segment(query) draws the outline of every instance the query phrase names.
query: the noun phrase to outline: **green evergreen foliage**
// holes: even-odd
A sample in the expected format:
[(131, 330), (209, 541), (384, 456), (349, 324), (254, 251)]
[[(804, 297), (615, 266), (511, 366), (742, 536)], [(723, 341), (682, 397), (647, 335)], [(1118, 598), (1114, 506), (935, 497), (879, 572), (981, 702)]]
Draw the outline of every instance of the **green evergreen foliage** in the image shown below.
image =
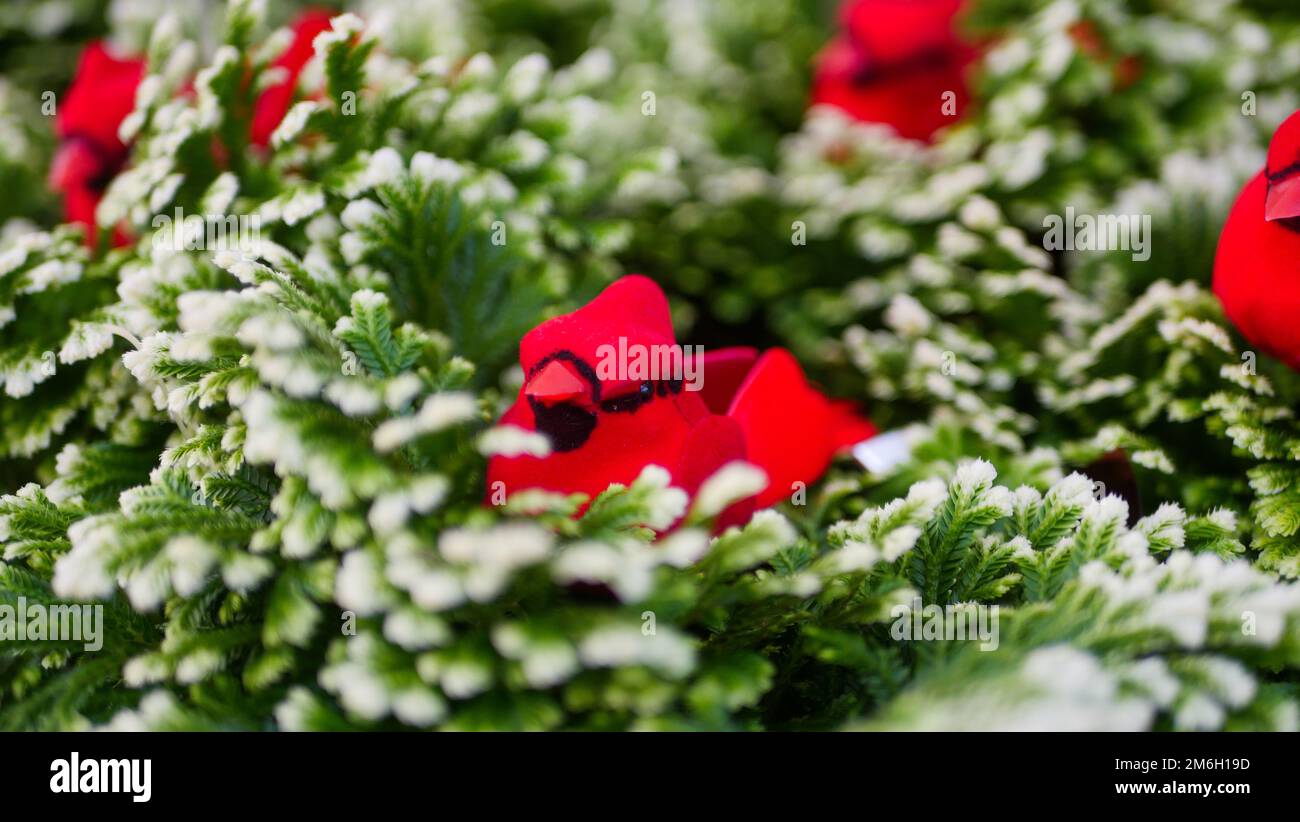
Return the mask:
[[(148, 77), (124, 130), (133, 138), (131, 166), (112, 181), (98, 215), (101, 242), (92, 252), (35, 187), (54, 140), (22, 112), (42, 90), (0, 80), (0, 133), (31, 136), (0, 142), (0, 183), (17, 191), (0, 250), (0, 604), (103, 604), (103, 648), (52, 640), (0, 641), (0, 729), (907, 729), (938, 728), (1297, 729), (1300, 725), (1300, 432), (1294, 419), (1300, 377), (1240, 340), (1208, 289), (1218, 225), (1277, 123), (1300, 103), (1300, 18), (1276, 5), (982, 0), (970, 24), (999, 36), (979, 66), (978, 107), (931, 147), (831, 111), (804, 111), (811, 57), (830, 35), (829, 11), (789, 0), (705, 4), (528, 0), (435, 4), (365, 3), (367, 17), (337, 17), (269, 147), (249, 146), (249, 114), (273, 54), (267, 39), (288, 10), (232, 1), (213, 44), (198, 45), (204, 22), (166, 17), (150, 28)], [(590, 500), (535, 491), (486, 505), (486, 458), (540, 447), (520, 431), (493, 425), (518, 389), (517, 340), (537, 322), (578, 305), (617, 275), (639, 269), (671, 290), (677, 322), (712, 342), (784, 343), (832, 393), (866, 403), (877, 424), (908, 434), (912, 458), (882, 475), (841, 459), (801, 505), (788, 502), (716, 535), (715, 516), (746, 491), (737, 474), (717, 474), (692, 503), (656, 466)], [(1043, 218), (1065, 209), (1152, 215), (1152, 256), (1043, 251)], [(199, 235), (255, 215), (256, 248), (210, 248), (155, 232), (177, 210), (205, 217)], [(966, 639), (898, 634), (924, 618), (919, 601), (970, 627), (992, 618), (995, 634)], [(1121, 451), (1141, 493), (1127, 501), (1080, 472)], [(1085, 18), (1106, 51), (1085, 49), (1074, 32)], [(1116, 73), (1119, 54), (1137, 59), (1136, 80)], [(115, 226), (135, 236), (126, 248), (107, 248)], [(66, 35), (98, 24), (89, 7)]]

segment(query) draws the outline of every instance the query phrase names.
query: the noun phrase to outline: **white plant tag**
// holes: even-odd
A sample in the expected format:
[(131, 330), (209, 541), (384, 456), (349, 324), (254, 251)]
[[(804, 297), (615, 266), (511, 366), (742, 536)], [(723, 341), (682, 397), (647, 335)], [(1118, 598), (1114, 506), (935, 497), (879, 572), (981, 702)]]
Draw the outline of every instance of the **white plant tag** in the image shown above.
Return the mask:
[(905, 428), (876, 435), (853, 446), (852, 455), (870, 472), (876, 474), (884, 474), (910, 459), (912, 450), (913, 432)]

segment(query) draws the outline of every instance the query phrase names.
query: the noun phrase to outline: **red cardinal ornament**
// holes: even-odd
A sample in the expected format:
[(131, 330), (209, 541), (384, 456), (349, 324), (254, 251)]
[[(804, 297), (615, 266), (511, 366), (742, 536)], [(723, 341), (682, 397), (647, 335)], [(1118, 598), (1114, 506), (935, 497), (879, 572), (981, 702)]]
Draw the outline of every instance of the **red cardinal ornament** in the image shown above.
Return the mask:
[(945, 112), (945, 92), (952, 92), (956, 112), (964, 111), (969, 95), (964, 73), (978, 52), (957, 36), (954, 22), (964, 0), (850, 0), (841, 6), (839, 14), (843, 32), (820, 54), (813, 84), (812, 103), (836, 106), (860, 121), (890, 124), (902, 137), (929, 141), (936, 130), (955, 121), (953, 115)]
[(526, 378), (518, 399), (500, 422), (546, 434), (553, 449), (548, 456), (493, 457), (488, 466), (488, 488), (501, 481), (508, 493), (529, 488), (596, 496), (612, 483), (631, 483), (647, 465), (657, 464), (669, 470), (674, 484), (693, 495), (704, 480), (730, 461), (747, 460), (766, 471), (769, 486), (755, 498), (726, 511), (720, 525), (746, 521), (754, 507), (765, 507), (791, 495), (795, 482), (811, 483), (822, 474), (837, 451), (876, 433), (874, 427), (844, 403), (833, 402), (809, 386), (795, 358), (780, 348), (760, 354), (753, 348), (722, 349), (685, 362), (703, 377), (689, 382), (666, 367), (651, 379), (630, 369), (609, 367), (612, 352), (649, 352), (690, 358), (676, 343), (667, 300), (653, 280), (633, 274), (616, 281), (583, 308), (540, 324), (523, 338), (519, 355)]
[(1300, 370), (1300, 270), (1300, 112), (1296, 112), (1279, 127), (1270, 144), (1266, 167), (1246, 184), (1230, 212), (1218, 243), (1213, 278), (1213, 288), (1230, 320), (1251, 343), (1280, 358), (1293, 369)]
[[(51, 187), (63, 194), (66, 220), (86, 226), (88, 244), (95, 245), (95, 210), (108, 182), (124, 167), (127, 157), (127, 148), (118, 137), (118, 128), (134, 106), (135, 91), (143, 75), (145, 65), (142, 59), (116, 57), (109, 53), (103, 42), (90, 43), (81, 55), (74, 79), (58, 109), (56, 124), (60, 145), (51, 167), (49, 179)], [(127, 237), (119, 230), (113, 239), (116, 245), (126, 244)]]

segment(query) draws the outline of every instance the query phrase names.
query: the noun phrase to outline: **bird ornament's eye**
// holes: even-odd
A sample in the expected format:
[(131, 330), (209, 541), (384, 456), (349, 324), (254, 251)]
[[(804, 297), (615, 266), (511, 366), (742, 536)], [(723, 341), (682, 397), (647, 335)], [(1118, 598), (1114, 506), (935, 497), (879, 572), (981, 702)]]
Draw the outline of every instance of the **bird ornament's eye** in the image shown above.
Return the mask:
[(602, 401), (599, 405), (603, 411), (614, 413), (633, 411), (652, 399), (654, 395), (654, 382), (647, 380), (645, 381), (624, 381), (613, 383), (605, 383), (602, 387)]

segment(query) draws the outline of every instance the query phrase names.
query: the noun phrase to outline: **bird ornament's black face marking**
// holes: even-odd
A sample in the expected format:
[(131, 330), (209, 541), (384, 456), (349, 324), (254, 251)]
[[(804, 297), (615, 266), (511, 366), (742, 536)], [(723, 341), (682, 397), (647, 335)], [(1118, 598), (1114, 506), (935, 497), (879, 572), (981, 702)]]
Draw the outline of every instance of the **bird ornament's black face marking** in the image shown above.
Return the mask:
[(564, 452), (575, 450), (585, 444), (594, 430), (598, 420), (595, 414), (573, 403), (560, 403), (548, 406), (530, 398), (530, 404), (533, 410), (537, 429), (550, 439), (553, 451)]
[(586, 443), (598, 424), (598, 412), (611, 413), (634, 413), (655, 398), (679, 393), (683, 388), (683, 380), (649, 380), (620, 385), (613, 389), (613, 396), (602, 396), (604, 388), (592, 366), (568, 350), (560, 350), (546, 356), (532, 367), (526, 377), (526, 384), (531, 382), (550, 363), (560, 361), (570, 364), (588, 389), (580, 396), (555, 402), (549, 402), (525, 391), (534, 416), (536, 429), (551, 440), (552, 449), (557, 452), (573, 451)]
[[(530, 394), (526, 396), (534, 415), (537, 430), (550, 438), (553, 451), (566, 452), (579, 448), (589, 439), (597, 423), (596, 413), (586, 403), (566, 402), (548, 403)], [(562, 361), (572, 364), (580, 376), (588, 385), (591, 399), (595, 402), (600, 402), (601, 385), (594, 368), (568, 350), (560, 350), (541, 359), (527, 374), (526, 383), (531, 381), (549, 364), (555, 361)]]
[(854, 88), (863, 90), (872, 86), (890, 83), (917, 73), (942, 69), (957, 62), (950, 52), (942, 48), (927, 48), (905, 58), (886, 63), (874, 59), (869, 50), (860, 46), (861, 62), (853, 72), (851, 82)]
[(112, 180), (122, 168), (126, 161), (126, 152), (115, 152), (104, 149), (96, 140), (79, 132), (68, 135), (61, 143), (65, 147), (77, 146), (93, 159), (88, 170), (82, 170), (83, 179), (74, 180), (73, 182), (84, 186), (89, 190), (102, 196)]

